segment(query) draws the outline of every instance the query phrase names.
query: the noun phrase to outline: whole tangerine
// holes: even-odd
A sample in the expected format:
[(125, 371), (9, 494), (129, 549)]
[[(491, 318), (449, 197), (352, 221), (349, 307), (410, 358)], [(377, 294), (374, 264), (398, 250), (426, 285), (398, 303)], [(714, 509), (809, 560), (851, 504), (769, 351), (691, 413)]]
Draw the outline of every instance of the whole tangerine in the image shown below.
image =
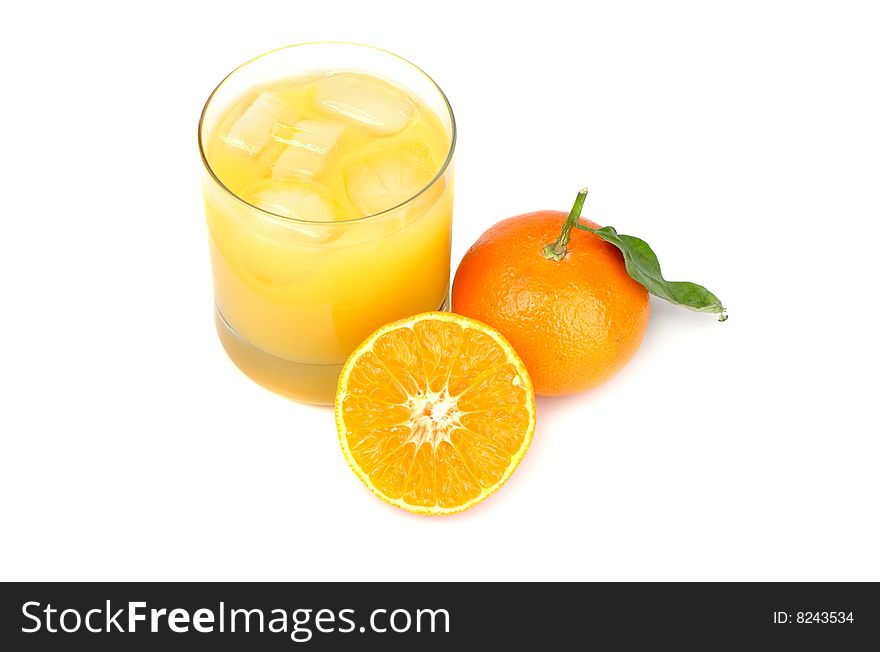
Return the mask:
[(592, 232), (572, 228), (575, 222), (597, 229), (597, 224), (579, 217), (586, 191), (582, 191), (570, 214), (559, 211), (537, 211), (505, 219), (487, 230), (466, 253), (455, 275), (452, 292), (452, 311), (486, 323), (501, 332), (520, 355), (531, 377), (536, 394), (547, 396), (567, 395), (596, 387), (618, 372), (634, 355), (643, 339), (650, 313), (647, 289), (628, 275), (621, 251)]

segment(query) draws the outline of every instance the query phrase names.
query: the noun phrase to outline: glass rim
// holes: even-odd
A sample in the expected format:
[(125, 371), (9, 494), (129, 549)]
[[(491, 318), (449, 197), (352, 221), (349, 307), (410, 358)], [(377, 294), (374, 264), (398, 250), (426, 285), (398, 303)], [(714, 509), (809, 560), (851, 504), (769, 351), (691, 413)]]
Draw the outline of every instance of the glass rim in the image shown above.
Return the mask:
[[(217, 84), (208, 97), (201, 112), (198, 125), (198, 143), (200, 156), (205, 169), (216, 184), (231, 197), (245, 206), (269, 217), (290, 222), (313, 225), (318, 224), (332, 225), (364, 221), (380, 217), (398, 210), (414, 201), (434, 186), (445, 174), (453, 158), (457, 139), (457, 129), (455, 117), (447, 96), (434, 79), (421, 68), (407, 59), (385, 49), (361, 43), (341, 41), (310, 41), (279, 47), (256, 56), (242, 63), (230, 72)], [(298, 47), (315, 45), (348, 46), (364, 48), (390, 56), (413, 68), (424, 76), (438, 92), (449, 114), (451, 131), (449, 148), (445, 160), (431, 180), (417, 192), (398, 204), (378, 212), (344, 220), (335, 220), (331, 222), (316, 220), (306, 220), (279, 214), (252, 204), (230, 189), (215, 173), (206, 155), (203, 137), (203, 127), (207, 111), (215, 95), (225, 82), (242, 69), (263, 58), (284, 50)]]

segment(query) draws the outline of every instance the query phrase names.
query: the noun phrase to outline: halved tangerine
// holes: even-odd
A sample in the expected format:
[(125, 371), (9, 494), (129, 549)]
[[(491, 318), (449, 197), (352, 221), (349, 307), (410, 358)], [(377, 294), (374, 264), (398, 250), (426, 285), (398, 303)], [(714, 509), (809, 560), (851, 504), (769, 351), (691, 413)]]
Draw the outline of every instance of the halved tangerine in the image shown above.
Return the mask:
[(460, 512), (487, 498), (511, 476), (531, 443), (535, 426), (535, 401), (531, 381), (522, 362), (508, 342), (495, 329), (470, 318), (446, 312), (428, 312), (388, 324), (372, 334), (351, 355), (342, 369), (336, 397), (335, 412), (341, 447), (352, 470), (381, 500), (413, 512), (433, 515)]

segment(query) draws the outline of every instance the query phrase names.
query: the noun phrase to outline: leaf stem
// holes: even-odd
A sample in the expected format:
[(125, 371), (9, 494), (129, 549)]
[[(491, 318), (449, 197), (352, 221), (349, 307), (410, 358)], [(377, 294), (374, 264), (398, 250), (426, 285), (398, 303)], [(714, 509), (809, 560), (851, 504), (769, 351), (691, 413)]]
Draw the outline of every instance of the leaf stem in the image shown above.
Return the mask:
[(588, 193), (588, 188), (583, 188), (579, 192), (572, 208), (562, 228), (559, 238), (554, 242), (546, 245), (543, 249), (543, 254), (546, 258), (557, 262), (563, 259), (568, 251), (567, 245), (569, 244), (571, 231), (577, 223)]

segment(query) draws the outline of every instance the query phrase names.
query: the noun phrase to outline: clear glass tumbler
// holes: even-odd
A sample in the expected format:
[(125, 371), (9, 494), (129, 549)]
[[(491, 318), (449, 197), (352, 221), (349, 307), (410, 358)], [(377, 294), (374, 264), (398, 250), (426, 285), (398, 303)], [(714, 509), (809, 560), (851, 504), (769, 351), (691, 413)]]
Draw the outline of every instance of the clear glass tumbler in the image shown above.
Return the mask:
[[(205, 170), (203, 186), (215, 296), (217, 334), (229, 356), (246, 375), (269, 389), (299, 401), (332, 405), (340, 368), (349, 354), (368, 334), (385, 323), (420, 312), (445, 309), (448, 303), (453, 192), (453, 157), (456, 135), (454, 116), (444, 93), (421, 69), (396, 55), (368, 46), (340, 43), (307, 43), (272, 51), (243, 64), (221, 81), (206, 102), (199, 125), (199, 146)], [(447, 137), (446, 153), (431, 181), (400, 203), (378, 212), (331, 220), (312, 221), (292, 217), (250, 203), (229, 188), (217, 172), (212, 147), (219, 126), (237, 100), (248, 92), (294, 76), (342, 72), (365, 73), (380, 78), (407, 92), (436, 115)], [(404, 157), (394, 163), (404, 166), (417, 164)]]

